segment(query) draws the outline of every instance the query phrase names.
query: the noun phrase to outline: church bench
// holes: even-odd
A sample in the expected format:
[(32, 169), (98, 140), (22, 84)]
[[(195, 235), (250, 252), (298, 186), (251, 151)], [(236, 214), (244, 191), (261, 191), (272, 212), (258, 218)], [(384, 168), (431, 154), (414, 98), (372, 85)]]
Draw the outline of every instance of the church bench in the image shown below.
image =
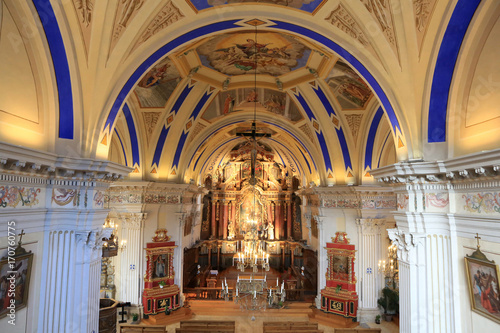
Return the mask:
[(186, 328), (176, 328), (175, 331), (177, 333), (234, 333), (234, 327), (233, 329), (227, 328), (204, 328), (188, 327)]
[(235, 322), (233, 321), (199, 321), (193, 320), (195, 321), (182, 321), (180, 322), (180, 326), (181, 328), (188, 327), (212, 327), (216, 326), (219, 327), (223, 327), (234, 328), (235, 326)]
[(165, 326), (163, 325), (136, 325), (120, 324), (119, 328), (119, 332), (122, 333), (163, 333), (167, 332)]
[(300, 329), (299, 330), (293, 329), (288, 329), (270, 330), (265, 330), (264, 333), (323, 333), (323, 330), (314, 329), (310, 329)]
[(311, 329), (318, 329), (318, 324), (316, 323), (302, 322), (264, 322), (263, 324), (264, 330), (266, 330), (273, 329), (271, 330), (280, 329), (300, 329), (304, 328)]
[(323, 332), (318, 329), (318, 323), (300, 322), (264, 322), (263, 329), (263, 333), (273, 333), (284, 332), (291, 333), (295, 332), (308, 333), (312, 333)]
[(359, 327), (355, 328), (335, 328), (335, 333), (359, 333), (357, 332), (366, 333), (379, 333), (381, 332), (381, 328), (362, 328)]
[(211, 332), (213, 333), (218, 332), (235, 332), (235, 321), (181, 321), (179, 330), (176, 329), (176, 332), (188, 333), (189, 332), (206, 332), (204, 333)]

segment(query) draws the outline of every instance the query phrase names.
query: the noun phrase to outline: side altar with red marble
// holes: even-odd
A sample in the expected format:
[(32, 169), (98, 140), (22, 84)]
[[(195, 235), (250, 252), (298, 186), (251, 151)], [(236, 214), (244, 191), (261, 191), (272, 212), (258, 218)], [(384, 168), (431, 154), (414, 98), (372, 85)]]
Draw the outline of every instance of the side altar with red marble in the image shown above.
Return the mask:
[(166, 229), (157, 229), (152, 242), (146, 244), (147, 269), (144, 278), (144, 289), (142, 297), (142, 301), (145, 315), (157, 314), (157, 313), (176, 310), (180, 307), (179, 298), (180, 288), (174, 284), (174, 279), (175, 273), (173, 268), (174, 250), (176, 247), (175, 242), (171, 241)]
[(354, 245), (350, 244), (345, 232), (336, 232), (336, 236), (332, 239), (332, 243), (327, 243), (326, 247), (328, 259), (328, 265), (326, 275), (326, 287), (321, 290), (321, 310), (327, 313), (335, 314), (347, 318), (357, 318), (358, 297), (356, 290), (356, 279), (354, 269), (355, 254), (356, 250)]

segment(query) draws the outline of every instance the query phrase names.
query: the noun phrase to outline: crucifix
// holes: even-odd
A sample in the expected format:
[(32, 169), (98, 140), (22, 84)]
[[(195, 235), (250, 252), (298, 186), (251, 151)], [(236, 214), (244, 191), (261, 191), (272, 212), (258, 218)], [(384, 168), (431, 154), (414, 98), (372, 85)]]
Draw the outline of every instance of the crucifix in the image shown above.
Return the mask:
[(256, 184), (255, 177), (255, 169), (257, 153), (256, 146), (257, 138), (267, 137), (271, 137), (271, 133), (257, 133), (256, 130), (256, 125), (255, 120), (253, 120), (251, 128), (251, 132), (242, 132), (236, 133), (237, 136), (248, 137), (250, 137), (250, 140), (253, 142), (254, 146), (251, 152), (251, 178), (250, 182), (253, 186), (254, 185)]
[(19, 233), (20, 238), (18, 244), (20, 247), (22, 243), (22, 238), (24, 234), (25, 236), (24, 230), (23, 228), (20, 234)]
[(473, 237), (477, 239), (477, 248), (479, 249), (480, 248), (479, 241), (481, 238), (482, 237), (479, 237), (478, 233), (476, 233), (476, 237)]

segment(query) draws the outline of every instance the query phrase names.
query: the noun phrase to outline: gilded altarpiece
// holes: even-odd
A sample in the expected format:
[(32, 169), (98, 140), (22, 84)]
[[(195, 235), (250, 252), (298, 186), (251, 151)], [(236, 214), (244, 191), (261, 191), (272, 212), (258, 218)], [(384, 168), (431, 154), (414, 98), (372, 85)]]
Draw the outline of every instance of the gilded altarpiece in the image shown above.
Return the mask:
[(176, 247), (175, 242), (171, 242), (166, 230), (164, 229), (158, 229), (153, 238), (153, 242), (147, 243), (145, 248), (147, 261), (147, 268), (144, 277), (144, 288), (142, 300), (144, 309), (144, 314), (148, 315), (166, 311), (167, 310), (174, 310), (180, 308), (179, 299), (179, 287), (173, 283), (175, 274), (173, 267), (174, 250)]
[(326, 247), (328, 259), (328, 265), (326, 275), (326, 287), (321, 290), (321, 310), (348, 318), (356, 318), (357, 314), (358, 300), (358, 296), (356, 292), (356, 279), (354, 271), (355, 251), (355, 246), (350, 244), (345, 232), (337, 232), (335, 238), (332, 238), (332, 243), (327, 243)]

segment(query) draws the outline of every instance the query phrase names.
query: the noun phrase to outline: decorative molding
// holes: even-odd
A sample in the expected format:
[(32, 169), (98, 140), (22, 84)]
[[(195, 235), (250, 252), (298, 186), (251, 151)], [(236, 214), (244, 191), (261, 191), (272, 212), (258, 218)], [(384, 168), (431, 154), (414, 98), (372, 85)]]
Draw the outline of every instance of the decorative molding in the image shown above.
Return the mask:
[(313, 144), (315, 143), (314, 141), (313, 134), (308, 124), (306, 122), (305, 124), (299, 127), (299, 129), (303, 131), (305, 134), (310, 140)]
[(342, 3), (339, 3), (336, 9), (333, 10), (330, 14), (325, 20), (329, 21), (332, 24), (351, 37), (355, 39), (365, 47), (370, 45), (359, 25), (349, 12), (346, 9)]
[(145, 203), (152, 204), (164, 203), (165, 204), (180, 204), (181, 202), (181, 197), (178, 195), (173, 195), (157, 194), (147, 193), (145, 196)]
[(142, 113), (146, 130), (148, 142), (156, 126), (160, 116), (162, 112), (144, 112)]
[(363, 234), (380, 234), (383, 227), (384, 229), (385, 226), (385, 219), (370, 218), (366, 219), (358, 218), (355, 221), (358, 228)]
[(142, 228), (143, 223), (147, 217), (147, 213), (119, 213), (118, 216), (122, 224), (122, 227), (125, 228), (130, 229), (134, 229), (138, 230)]
[(352, 136), (354, 140), (355, 145), (356, 144), (360, 126), (362, 120), (363, 114), (346, 114), (343, 116), (345, 116), (347, 123), (351, 131)]
[(192, 135), (190, 136), (189, 143), (191, 143), (196, 136), (204, 130), (207, 126), (208, 125), (205, 125), (200, 122), (198, 122), (195, 126), (193, 132), (192, 130)]
[(413, 4), (415, 20), (415, 25), (417, 37), (418, 49), (420, 50), (428, 26), (429, 20), (432, 14), (436, 1), (437, 0), (413, 0)]
[[(12, 145), (3, 142), (0, 147), (0, 181), (4, 180), (6, 176), (1, 174), (9, 174), (11, 178), (20, 177), (26, 177), (26, 182), (37, 182), (34, 180), (27, 180), (31, 177), (46, 178), (52, 178), (43, 181), (43, 185), (63, 180), (73, 182), (83, 182), (84, 186), (92, 182), (100, 182), (109, 183), (121, 179), (132, 171), (132, 168), (108, 161), (56, 155), (51, 153), (36, 150)], [(25, 180), (12, 180), (19, 183)]]
[(399, 260), (409, 264), (416, 264), (416, 249), (419, 245), (423, 245), (425, 241), (425, 235), (418, 233), (408, 233), (396, 228), (394, 229), (387, 229), (389, 237), (392, 242), (397, 245), (398, 257)]
[[(414, 184), (425, 185), (434, 183), (443, 186), (447, 184), (445, 188), (449, 187), (449, 183), (458, 188), (462, 186), (468, 187), (464, 184), (476, 184), (479, 181), (484, 180), (491, 183), (500, 181), (500, 149), (491, 151), (478, 153), (443, 161), (423, 162), (425, 161), (409, 161), (399, 162), (393, 165), (372, 170), (371, 175), (379, 181), (391, 185), (410, 185)], [(480, 188), (475, 185), (473, 187)]]
[(397, 42), (395, 37), (395, 33), (394, 24), (392, 16), (392, 9), (389, 1), (385, 0), (361, 0), (365, 6), (372, 16), (377, 22), (385, 37), (391, 46), (392, 49), (397, 58), (399, 58), (398, 53), (398, 47)]
[(132, 49), (134, 50), (140, 45), (156, 34), (179, 20), (184, 17), (183, 13), (178, 9), (172, 1), (168, 1), (158, 13), (155, 17), (150, 23)]
[(342, 3), (339, 4), (330, 14), (325, 20), (342, 31), (349, 36), (356, 40), (378, 59), (379, 59), (377, 54), (366, 37), (360, 26), (356, 21), (353, 16), (349, 13)]
[(132, 19), (134, 18), (138, 11), (142, 6), (145, 0), (120, 0), (117, 7), (115, 18), (113, 26), (113, 32), (111, 40), (110, 50), (112, 50)]
[(72, 0), (73, 5), (79, 22), (85, 48), (87, 54), (88, 52), (90, 43), (93, 14), (94, 4), (94, 0)]

